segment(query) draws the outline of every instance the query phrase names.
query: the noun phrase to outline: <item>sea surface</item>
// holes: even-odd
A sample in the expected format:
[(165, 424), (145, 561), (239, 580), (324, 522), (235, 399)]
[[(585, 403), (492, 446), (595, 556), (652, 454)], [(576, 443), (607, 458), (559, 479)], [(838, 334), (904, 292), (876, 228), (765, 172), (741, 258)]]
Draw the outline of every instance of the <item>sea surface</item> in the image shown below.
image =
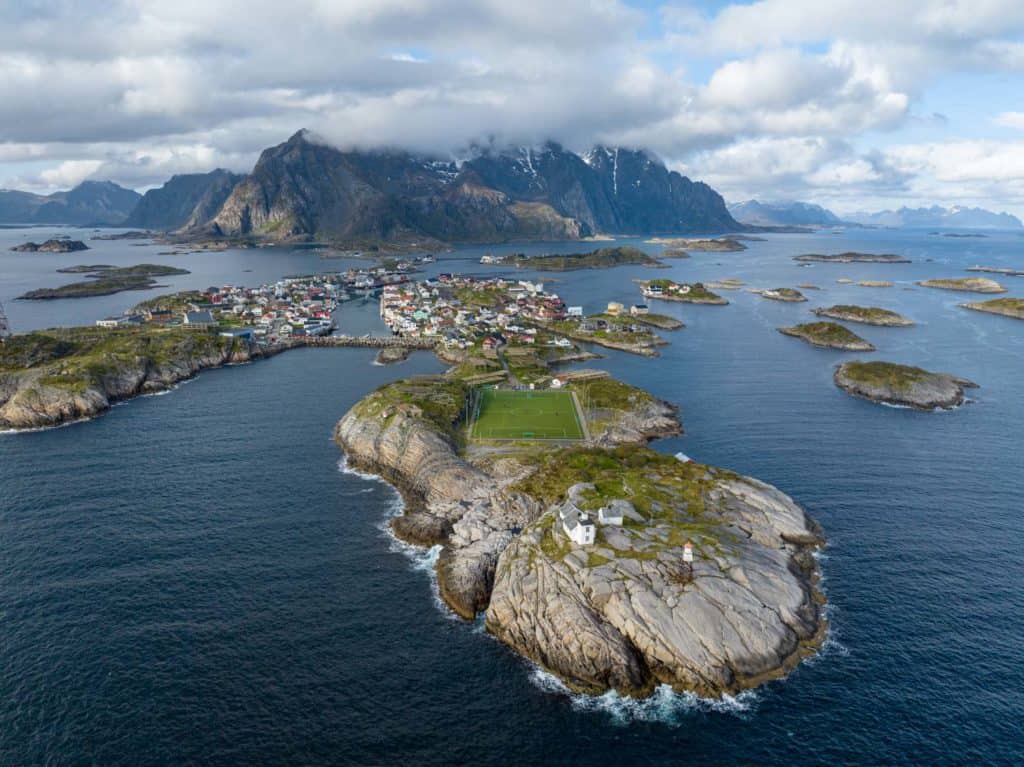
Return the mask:
[[(786, 678), (732, 699), (704, 701), (663, 691), (645, 701), (574, 696), (473, 625), (454, 618), (439, 604), (431, 575), (434, 552), (405, 547), (387, 535), (386, 521), (401, 508), (388, 485), (348, 471), (330, 433), (336, 420), (368, 391), (394, 378), (442, 369), (424, 352), (395, 367), (375, 366), (367, 349), (302, 349), (249, 365), (207, 372), (166, 395), (133, 400), (92, 421), (47, 431), (0, 435), (0, 765), (356, 764), (815, 765), (1018, 765), (1024, 762), (1024, 322), (959, 309), (972, 296), (916, 287), (916, 279), (965, 276), (971, 264), (1024, 268), (1024, 237), (1004, 234), (965, 240), (914, 232), (856, 230), (840, 234), (770, 235), (741, 253), (699, 253), (662, 271), (636, 267), (543, 276), (550, 289), (593, 313), (612, 300), (639, 301), (635, 279), (664, 276), (687, 281), (735, 277), (759, 289), (815, 283), (807, 304), (777, 303), (739, 289), (726, 307), (655, 304), (686, 323), (656, 360), (614, 353), (594, 364), (679, 405), (687, 434), (654, 446), (758, 477), (787, 491), (822, 524), (830, 543), (821, 556), (832, 627), (825, 649)], [(62, 256), (7, 253), (9, 245), (58, 233), (89, 237), (90, 230), (0, 230), (0, 296), (16, 330), (90, 322), (128, 307), (147, 294), (33, 303), (11, 300), (28, 289), (62, 283), (54, 268), (73, 263), (173, 263), (194, 273), (166, 280), (176, 289), (257, 283), (289, 274), (340, 268), (307, 251), (280, 248), (159, 257), (166, 247), (88, 240), (94, 250)], [(833, 365), (849, 358), (886, 359), (953, 373), (980, 383), (968, 406), (929, 415), (853, 399), (831, 384)], [(813, 318), (811, 307), (852, 302), (892, 308), (919, 322), (909, 330), (850, 325), (879, 348), (870, 356), (815, 349), (774, 329)], [(428, 272), (511, 273), (476, 263), (483, 252), (574, 250), (564, 244), (464, 249), (441, 255)], [(912, 265), (796, 265), (793, 254), (852, 250), (906, 254)], [(359, 333), (381, 330), (374, 301), (361, 299), (339, 309), (340, 329)], [(839, 279), (892, 279), (892, 289), (838, 284)], [(1024, 296), (1024, 277), (996, 277), (1016, 296)]]

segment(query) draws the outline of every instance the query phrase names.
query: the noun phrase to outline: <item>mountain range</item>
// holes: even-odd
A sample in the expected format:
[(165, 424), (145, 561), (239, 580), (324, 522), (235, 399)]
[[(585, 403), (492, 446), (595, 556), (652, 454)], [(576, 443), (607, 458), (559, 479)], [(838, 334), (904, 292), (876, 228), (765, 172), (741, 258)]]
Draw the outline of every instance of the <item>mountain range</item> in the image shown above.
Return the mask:
[(0, 190), (0, 224), (61, 224), (85, 226), (123, 224), (142, 197), (133, 190), (124, 188), (110, 181), (85, 181), (72, 189), (47, 195), (15, 190)]
[(645, 151), (597, 147), (583, 157), (550, 142), (538, 148), (477, 149), (470, 158), (458, 162), (401, 151), (342, 151), (301, 130), (284, 143), (264, 151), (250, 174), (235, 186), (217, 213), (201, 225), (195, 215), (188, 227), (223, 236), (260, 235), (282, 238), (316, 237), (337, 240), (406, 240), (426, 237), (448, 242), (489, 242), (513, 239), (571, 239), (602, 233), (677, 233), (735, 231), (742, 229), (729, 213), (721, 196), (707, 185), (682, 177)]
[(756, 200), (728, 204), (728, 209), (735, 219), (741, 223), (754, 226), (771, 227), (801, 226), (818, 227), (842, 226), (844, 222), (833, 212), (819, 205), (796, 201), (784, 201), (764, 202)]
[(997, 229), (1022, 229), (1024, 225), (1017, 217), (1004, 212), (998, 213), (975, 207), (955, 206), (948, 208), (937, 206), (914, 208), (902, 207), (897, 210), (887, 210), (879, 212), (856, 212), (845, 217), (849, 220), (862, 225), (900, 228), (905, 227), (931, 227)]
[(174, 232), (194, 236), (261, 237), (276, 240), (322, 239), (337, 242), (494, 242), (517, 239), (573, 239), (604, 233), (633, 234), (679, 234), (741, 231), (743, 227), (730, 215), (721, 196), (709, 186), (668, 170), (660, 160), (644, 150), (598, 147), (581, 156), (551, 141), (539, 147), (476, 148), (461, 162), (399, 150), (341, 150), (301, 130), (284, 143), (264, 150), (251, 173), (243, 176), (219, 169), (205, 174), (178, 175), (147, 193), (115, 222), (127, 227)]
[(968, 228), (991, 229), (1019, 229), (1023, 226), (1019, 219), (1009, 213), (996, 213), (977, 207), (954, 206), (949, 208), (938, 206), (915, 208), (902, 207), (897, 210), (888, 210), (877, 212), (859, 212), (841, 216), (819, 205), (796, 201), (782, 201), (766, 202), (755, 200), (729, 204), (728, 209), (735, 219), (745, 225), (765, 227), (805, 226), (813, 227), (864, 226), (895, 228)]
[(601, 234), (687, 234), (741, 231), (745, 229), (852, 226), (983, 228), (1020, 229), (1022, 222), (1012, 215), (965, 207), (932, 207), (840, 216), (819, 205), (795, 201), (726, 203), (713, 188), (672, 171), (648, 151), (597, 146), (581, 156), (551, 141), (539, 147), (475, 147), (459, 161), (400, 150), (346, 150), (332, 146), (303, 129), (281, 144), (264, 150), (250, 174), (242, 175), (225, 170), (179, 175), (141, 196), (110, 181), (86, 181), (69, 191), (45, 195), (0, 189), (0, 224), (114, 225), (200, 237), (259, 238), (274, 240), (323, 240), (352, 243), (496, 242), (519, 239), (572, 239)]

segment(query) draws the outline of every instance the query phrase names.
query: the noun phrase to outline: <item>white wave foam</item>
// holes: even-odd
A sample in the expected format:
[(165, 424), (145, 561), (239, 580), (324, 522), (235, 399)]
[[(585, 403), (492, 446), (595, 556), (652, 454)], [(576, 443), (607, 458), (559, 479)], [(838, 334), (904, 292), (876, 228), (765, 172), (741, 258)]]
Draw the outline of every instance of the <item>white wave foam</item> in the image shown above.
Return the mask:
[[(436, 563), (442, 548), (441, 544), (429, 547), (417, 546), (402, 540), (395, 535), (390, 522), (404, 512), (404, 502), (399, 492), (378, 475), (361, 472), (348, 465), (347, 457), (343, 456), (337, 465), (341, 472), (384, 485), (392, 495), (388, 508), (377, 526), (378, 530), (387, 538), (389, 551), (405, 556), (409, 562), (412, 570), (424, 573), (428, 576), (434, 604), (445, 617), (457, 621), (461, 620), (444, 602), (441, 598), (436, 576)], [(372, 491), (371, 487), (360, 492)]]
[(360, 471), (353, 468), (349, 465), (347, 455), (343, 454), (338, 463), (339, 470), (343, 473), (352, 475), (364, 480), (377, 482), (389, 486), (381, 477), (375, 474)]
[(734, 696), (724, 695), (720, 698), (702, 698), (693, 693), (677, 693), (669, 685), (659, 685), (650, 697), (639, 699), (621, 695), (613, 690), (596, 697), (573, 693), (558, 678), (534, 665), (529, 679), (543, 692), (569, 697), (571, 706), (579, 712), (607, 714), (615, 724), (626, 725), (634, 721), (653, 722), (674, 725), (681, 724), (684, 716), (697, 712), (710, 712), (743, 716), (752, 711), (758, 699), (757, 694), (752, 691), (744, 691)]

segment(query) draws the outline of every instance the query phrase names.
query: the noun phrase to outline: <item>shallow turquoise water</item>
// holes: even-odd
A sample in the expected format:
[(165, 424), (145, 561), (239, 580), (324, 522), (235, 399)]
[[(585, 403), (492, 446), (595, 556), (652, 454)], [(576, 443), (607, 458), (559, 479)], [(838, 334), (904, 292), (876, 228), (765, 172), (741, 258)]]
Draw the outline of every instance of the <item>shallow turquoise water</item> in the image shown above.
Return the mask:
[[(690, 280), (737, 277), (758, 288), (816, 282), (808, 304), (780, 304), (738, 290), (728, 308), (658, 305), (686, 322), (658, 360), (613, 354), (597, 364), (680, 405), (688, 434), (656, 445), (771, 481), (797, 499), (822, 523), (830, 542), (823, 559), (833, 632), (825, 652), (787, 678), (734, 701), (714, 705), (666, 694), (640, 705), (608, 696), (595, 700), (570, 697), (476, 627), (454, 619), (435, 603), (427, 554), (397, 545), (382, 530), (397, 501), (389, 487), (343, 471), (329, 433), (335, 421), (368, 390), (394, 377), (440, 369), (434, 358), (420, 353), (399, 367), (376, 368), (368, 351), (338, 349), (297, 351), (252, 365), (212, 371), (166, 395), (135, 400), (96, 420), (51, 431), (0, 436), (0, 764), (537, 764), (931, 764), (1020, 764), (1024, 759), (1019, 713), (1024, 710), (1024, 458), (1019, 450), (1024, 416), (1024, 323), (958, 310), (961, 294), (903, 288), (924, 277), (959, 276), (972, 263), (1023, 267), (1024, 240), (1007, 236), (965, 241), (911, 233), (857, 232), (845, 235), (776, 236), (740, 254), (698, 254), (656, 274)], [(971, 404), (954, 412), (931, 414), (881, 407), (845, 396), (830, 383), (834, 363), (858, 356), (909, 362), (970, 377), (982, 385)], [(842, 302), (869, 303), (899, 310), (920, 322), (912, 330), (855, 326), (880, 352), (856, 355), (814, 349), (773, 330), (809, 317), (809, 307)], [(559, 276), (550, 286), (588, 310), (640, 296), (630, 281), (653, 273), (640, 267)], [(795, 253), (852, 249), (907, 253), (914, 264), (795, 267)], [(431, 269), (502, 271), (474, 264), (483, 249), (451, 253)], [(377, 328), (373, 303), (346, 305), (341, 326)], [(248, 282), (250, 274), (228, 274), (247, 252), (210, 267), (202, 282)], [(111, 311), (90, 299), (53, 310), (82, 322)], [(837, 285), (838, 277), (896, 280), (891, 290)], [(1024, 278), (1000, 278), (1017, 295), (1024, 295)]]

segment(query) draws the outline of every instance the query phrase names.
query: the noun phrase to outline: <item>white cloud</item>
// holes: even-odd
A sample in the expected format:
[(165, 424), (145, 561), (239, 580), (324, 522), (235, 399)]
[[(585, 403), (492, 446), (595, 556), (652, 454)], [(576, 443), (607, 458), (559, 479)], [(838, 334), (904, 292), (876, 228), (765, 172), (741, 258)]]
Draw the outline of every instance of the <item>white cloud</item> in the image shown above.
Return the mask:
[(1020, 130), (1024, 130), (1024, 112), (1010, 111), (1012, 112), (1004, 112), (996, 116), (992, 121), (997, 125), (1004, 127), (1016, 129)]
[[(693, 5), (673, 4), (646, 15), (621, 0), (565, 0), (556, 7), (543, 0), (294, 0), (124, 0), (6, 4), (0, 16), (0, 177), (0, 182), (43, 188), (68, 185), (85, 174), (142, 187), (160, 183), (170, 174), (221, 167), (248, 170), (262, 149), (307, 126), (340, 145), (398, 145), (444, 152), (458, 150), (474, 140), (538, 142), (552, 137), (578, 149), (596, 141), (648, 147), (675, 164), (732, 192), (778, 196), (859, 196), (954, 192), (947, 165), (922, 143), (871, 153), (851, 148), (865, 137), (900, 130), (931, 81), (948, 71), (1024, 71), (1024, 4), (1016, 0), (763, 0), (710, 14)], [(991, 195), (1016, 194), (1013, 146), (995, 144), (969, 149), (947, 142), (955, 156), (1010, 176), (984, 187)], [(978, 120), (1009, 129), (1024, 125), (1019, 111)], [(707, 73), (698, 81), (682, 74), (692, 70)], [(981, 190), (984, 178), (961, 181)]]

